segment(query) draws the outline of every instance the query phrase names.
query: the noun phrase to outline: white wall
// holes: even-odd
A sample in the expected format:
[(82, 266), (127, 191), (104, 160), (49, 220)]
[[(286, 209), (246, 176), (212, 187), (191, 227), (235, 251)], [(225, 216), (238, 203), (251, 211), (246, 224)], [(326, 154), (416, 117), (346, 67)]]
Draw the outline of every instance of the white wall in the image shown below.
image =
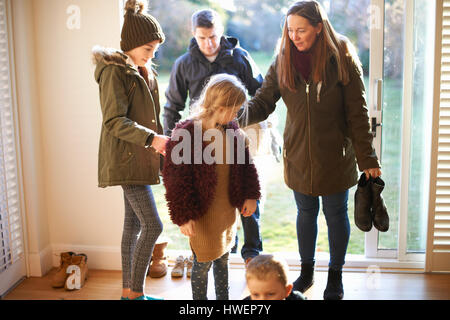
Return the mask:
[[(45, 274), (51, 266), (59, 264), (59, 252), (69, 250), (88, 253), (91, 268), (120, 269), (119, 248), (123, 216), (122, 192), (118, 187), (103, 189), (97, 188), (97, 159), (101, 120), (98, 92), (98, 86), (94, 79), (94, 66), (91, 59), (91, 48), (96, 44), (119, 48), (120, 38), (120, 13), (119, 0), (13, 0), (13, 12), (16, 68), (18, 87), (18, 103), (23, 162), (26, 212), (30, 256), (40, 257), (40, 265), (30, 273), (37, 276)], [(67, 11), (71, 4), (80, 8), (80, 29), (69, 30), (66, 22), (74, 17), (74, 12)]]

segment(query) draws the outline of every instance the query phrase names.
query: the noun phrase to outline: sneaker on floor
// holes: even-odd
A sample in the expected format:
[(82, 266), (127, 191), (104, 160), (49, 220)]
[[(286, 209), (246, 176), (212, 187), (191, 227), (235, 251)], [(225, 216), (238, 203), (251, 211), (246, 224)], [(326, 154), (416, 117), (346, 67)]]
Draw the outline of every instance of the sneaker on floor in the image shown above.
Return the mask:
[(178, 256), (175, 262), (175, 265), (172, 270), (171, 275), (172, 277), (177, 278), (183, 277), (184, 273), (184, 269), (185, 261), (184, 257), (181, 255), (179, 256)]
[(189, 279), (191, 277), (193, 262), (194, 259), (192, 255), (188, 258), (187, 257), (185, 261), (186, 267), (186, 274)]

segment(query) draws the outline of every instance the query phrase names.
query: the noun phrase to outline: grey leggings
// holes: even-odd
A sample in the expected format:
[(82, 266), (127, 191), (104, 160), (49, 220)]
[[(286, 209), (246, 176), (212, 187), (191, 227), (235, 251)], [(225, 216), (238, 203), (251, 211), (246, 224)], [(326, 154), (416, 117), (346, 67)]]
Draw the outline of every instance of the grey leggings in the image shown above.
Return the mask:
[(135, 292), (143, 292), (144, 284), (154, 246), (158, 238), (162, 231), (163, 226), (158, 214), (151, 188), (147, 185), (123, 185), (125, 208), (125, 212), (124, 225), (121, 246), (123, 281), (123, 288), (129, 288)]

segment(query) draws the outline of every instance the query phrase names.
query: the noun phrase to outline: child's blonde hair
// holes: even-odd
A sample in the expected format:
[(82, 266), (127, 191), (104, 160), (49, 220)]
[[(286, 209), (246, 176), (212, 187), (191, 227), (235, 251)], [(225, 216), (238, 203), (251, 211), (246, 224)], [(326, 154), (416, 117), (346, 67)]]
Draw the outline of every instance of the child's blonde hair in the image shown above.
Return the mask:
[(212, 76), (204, 88), (198, 100), (194, 103), (192, 115), (189, 119), (202, 120), (210, 118), (216, 111), (220, 107), (227, 107), (231, 108), (244, 105), (245, 109), (247, 100), (246, 93), (246, 89), (242, 82), (232, 75), (226, 74), (217, 74)]
[(248, 264), (246, 273), (246, 277), (247, 281), (251, 278), (255, 278), (259, 280), (266, 280), (270, 278), (274, 277), (284, 286), (288, 286), (288, 274), (289, 268), (285, 260), (279, 257), (269, 254), (264, 255), (259, 255), (252, 259)]

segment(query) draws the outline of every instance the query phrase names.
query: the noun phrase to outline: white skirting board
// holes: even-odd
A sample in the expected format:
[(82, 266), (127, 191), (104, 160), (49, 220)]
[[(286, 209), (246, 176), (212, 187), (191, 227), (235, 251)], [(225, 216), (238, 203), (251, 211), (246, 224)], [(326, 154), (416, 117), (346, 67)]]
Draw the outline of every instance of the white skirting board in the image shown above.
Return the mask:
[(53, 249), (51, 245), (48, 245), (47, 247), (39, 252), (35, 253), (28, 253), (29, 272), (29, 276), (34, 277), (41, 277), (51, 270), (53, 266), (52, 256), (53, 252)]

